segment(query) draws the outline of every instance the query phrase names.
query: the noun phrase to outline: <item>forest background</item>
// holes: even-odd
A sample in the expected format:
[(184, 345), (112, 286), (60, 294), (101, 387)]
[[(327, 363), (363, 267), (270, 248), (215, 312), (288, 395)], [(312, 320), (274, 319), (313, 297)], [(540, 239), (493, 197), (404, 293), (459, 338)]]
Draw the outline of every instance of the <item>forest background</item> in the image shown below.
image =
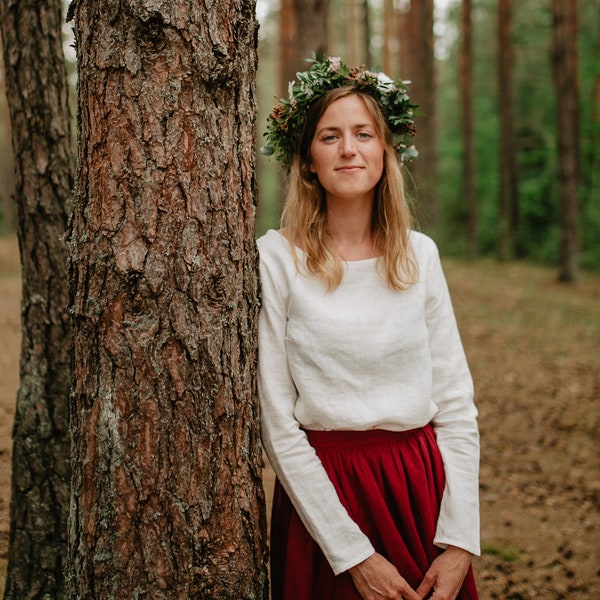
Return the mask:
[[(532, 260), (545, 265), (557, 265), (559, 260), (561, 203), (558, 182), (557, 96), (553, 81), (551, 51), (553, 22), (549, 2), (542, 0), (513, 2), (509, 56), (514, 112), (513, 132), (518, 220), (516, 224), (513, 257)], [(461, 127), (463, 108), (460, 89), (461, 3), (457, 0), (435, 1), (435, 55), (436, 85), (434, 93), (437, 155), (435, 169), (437, 216), (434, 224), (425, 218), (421, 226), (435, 237), (445, 254), (466, 256), (469, 252), (469, 208), (465, 200), (464, 149)], [(505, 90), (499, 88), (498, 67), (499, 53), (496, 0), (472, 1), (472, 83), (475, 198), (477, 203), (477, 255), (498, 255), (499, 238), (501, 109), (507, 99)], [(579, 238), (581, 267), (593, 270), (600, 268), (600, 64), (600, 0), (578, 2), (579, 31), (577, 39), (580, 113)], [(397, 31), (387, 25), (391, 3), (395, 20), (402, 14), (404, 0), (374, 0), (367, 4), (362, 0), (330, 0), (327, 18), (328, 53), (343, 57), (348, 64), (364, 64), (376, 69), (384, 66), (392, 78), (404, 78), (401, 67), (402, 53)], [(260, 22), (259, 46), (257, 150), (261, 145), (266, 117), (276, 98), (286, 94), (287, 83), (278, 81), (282, 51), (280, 3), (276, 0), (259, 0), (256, 11)], [(282, 189), (277, 162), (257, 153), (259, 195), (257, 235), (277, 225)], [(14, 210), (10, 200), (13, 178), (8, 112), (3, 92), (0, 88), (0, 231), (14, 231)], [(65, 23), (65, 53), (75, 98), (75, 53), (71, 45), (71, 27)], [(419, 204), (418, 191), (414, 203)]]
[[(510, 62), (514, 101), (513, 135), (518, 213), (513, 257), (530, 259), (546, 265), (556, 265), (559, 259), (560, 217), (560, 198), (558, 185), (557, 98), (552, 71), (552, 15), (549, 2), (538, 0), (513, 2), (511, 33), (513, 47), (504, 58)], [(435, 93), (437, 160), (437, 186), (438, 216), (436, 224), (425, 222), (420, 225), (432, 232), (446, 254), (466, 256), (469, 252), (468, 214), (463, 175), (464, 148), (461, 127), (463, 109), (460, 86), (460, 30), (461, 2), (447, 0), (435, 3), (435, 52), (436, 86)], [(472, 78), (475, 191), (478, 207), (478, 254), (498, 255), (499, 213), (501, 121), (501, 108), (507, 101), (507, 90), (499, 89), (497, 25), (497, 0), (478, 0), (472, 3)], [(599, 25), (600, 1), (579, 2), (579, 27), (578, 38), (580, 98), (580, 184), (579, 188), (581, 263), (585, 269), (597, 269), (600, 264), (600, 39)], [(394, 29), (384, 25), (390, 18), (385, 0), (369, 2), (368, 47), (361, 43), (363, 20), (355, 37), (348, 33), (350, 11), (347, 1), (333, 0), (329, 10), (328, 37), (330, 54), (339, 55), (349, 64), (359, 63), (385, 69), (392, 78), (405, 78), (402, 66), (402, 39), (396, 44)], [(270, 110), (275, 95), (288, 93), (275, 87), (278, 58), (282, 52), (278, 47), (278, 14), (275, 2), (266, 2), (262, 4), (259, 75), (259, 105), (263, 114)], [(276, 223), (280, 184), (274, 160), (259, 156), (260, 198), (258, 227), (259, 233)], [(393, 20), (402, 14), (402, 2), (394, 2)], [(392, 35), (391, 48), (386, 48), (386, 36)], [(417, 118), (417, 148), (421, 124)], [(264, 122), (259, 118), (259, 133)]]
[[(586, 276), (579, 286), (563, 290), (554, 282), (553, 269), (558, 265), (561, 228), (560, 209), (557, 93), (552, 74), (553, 20), (550, 1), (496, 2), (481, 0), (472, 3), (474, 76), (473, 80), (476, 193), (478, 209), (477, 252), (481, 257), (499, 255), (500, 215), (502, 112), (510, 95), (499, 82), (497, 70), (501, 57), (511, 69), (511, 84), (514, 88), (513, 153), (517, 168), (518, 217), (513, 257), (545, 264), (550, 270), (525, 266), (522, 262), (499, 265), (488, 259), (474, 263), (450, 261), (446, 264), (475, 377), (479, 383), (482, 432), (485, 441), (482, 482), (485, 517), (484, 556), (478, 570), (486, 598), (587, 598), (598, 589), (600, 574), (596, 569), (598, 548), (592, 532), (597, 531), (598, 468), (592, 440), (597, 427), (598, 365), (596, 353), (598, 328), (598, 275)], [(430, 175), (436, 182), (437, 219), (423, 219), (422, 227), (434, 235), (445, 256), (473, 254), (469, 244), (469, 211), (464, 194), (459, 55), (461, 44), (459, 20), (462, 2), (436, 2), (435, 85), (427, 101), (435, 100), (437, 163)], [(599, 1), (579, 2), (579, 28), (577, 36), (580, 112), (578, 145), (581, 144), (580, 181), (578, 196), (580, 257), (584, 269), (598, 270), (600, 217), (598, 204), (599, 30)], [(366, 3), (330, 0), (328, 16), (328, 54), (341, 56), (348, 62), (382, 66), (392, 77), (405, 77), (401, 64), (401, 44), (386, 46), (390, 39), (388, 9), (401, 18), (404, 2), (369, 2), (368, 20), (361, 19)], [(281, 40), (282, 4), (259, 2), (260, 33), (259, 114), (256, 147), (262, 146), (262, 128), (275, 96), (285, 95), (287, 87), (276, 74), (285, 60)], [(282, 184), (275, 161), (258, 155), (259, 197), (257, 235), (277, 224)], [(7, 233), (13, 229), (10, 196), (11, 178), (6, 103), (2, 96), (2, 152), (1, 161), (2, 227)], [(497, 41), (497, 9), (500, 4), (512, 4), (511, 52)], [(65, 48), (74, 91), (74, 56), (70, 49), (69, 26), (65, 26)], [(5, 273), (11, 286), (16, 264), (13, 260)], [(362, 37), (349, 35), (349, 22), (362, 31)], [(16, 320), (2, 329), (16, 334)], [(429, 148), (421, 141), (420, 150), (424, 156)]]

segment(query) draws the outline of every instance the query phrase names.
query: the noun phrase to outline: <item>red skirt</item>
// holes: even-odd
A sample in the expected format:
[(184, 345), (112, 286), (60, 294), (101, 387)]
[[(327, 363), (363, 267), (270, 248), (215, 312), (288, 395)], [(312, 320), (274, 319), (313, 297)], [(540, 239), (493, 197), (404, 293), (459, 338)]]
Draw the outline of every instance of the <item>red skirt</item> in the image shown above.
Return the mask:
[[(432, 544), (445, 482), (443, 463), (432, 426), (428, 426), (402, 433), (380, 430), (363, 431), (306, 431), (307, 435), (349, 514), (370, 540), (376, 551), (387, 558), (414, 589), (418, 587), (431, 563), (442, 550)], [(304, 526), (280, 483), (276, 481), (274, 494), (271, 527), (271, 579), (273, 600), (362, 600), (348, 572), (335, 576), (325, 557)], [(457, 600), (478, 600), (472, 569), (470, 569)]]

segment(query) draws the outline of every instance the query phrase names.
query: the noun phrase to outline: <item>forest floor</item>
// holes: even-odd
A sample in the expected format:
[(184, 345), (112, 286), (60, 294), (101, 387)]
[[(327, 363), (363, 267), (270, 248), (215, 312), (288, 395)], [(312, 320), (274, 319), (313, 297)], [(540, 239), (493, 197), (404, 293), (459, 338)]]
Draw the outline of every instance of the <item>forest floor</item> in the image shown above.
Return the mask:
[[(592, 600), (600, 596), (600, 274), (586, 274), (579, 286), (558, 285), (555, 270), (514, 263), (444, 261), (465, 346), (476, 384), (482, 444), (481, 477), (482, 533), (483, 555), (474, 562), (481, 600)], [(15, 238), (0, 238), (0, 598), (4, 587), (9, 531), (9, 515), (11, 432), (17, 386), (20, 343), (19, 306), (20, 291), (19, 262)], [(266, 472), (266, 487), (271, 487), (272, 473)]]

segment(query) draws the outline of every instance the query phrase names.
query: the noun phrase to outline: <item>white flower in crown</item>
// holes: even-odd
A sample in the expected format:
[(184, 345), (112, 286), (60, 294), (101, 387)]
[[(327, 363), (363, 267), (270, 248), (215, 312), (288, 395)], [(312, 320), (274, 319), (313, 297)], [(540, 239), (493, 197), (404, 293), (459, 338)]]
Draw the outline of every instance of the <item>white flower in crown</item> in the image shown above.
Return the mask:
[(306, 96), (306, 98), (310, 98), (314, 95), (314, 91), (312, 87), (311, 86), (307, 84), (303, 84), (302, 87), (302, 91)]
[(261, 151), (268, 156), (273, 154), (289, 169), (297, 151), (304, 123), (312, 104), (331, 89), (347, 86), (353, 86), (364, 92), (371, 93), (378, 102), (395, 138), (395, 143), (403, 160), (415, 157), (417, 153), (413, 145), (415, 130), (413, 119), (415, 106), (408, 97), (405, 82), (399, 80), (395, 81), (385, 74), (367, 70), (363, 67), (349, 69), (339, 57), (331, 57), (318, 61), (314, 53), (309, 61), (313, 65), (305, 72), (297, 74), (297, 80), (290, 83), (288, 87), (288, 100), (281, 99), (273, 108), (267, 120), (267, 144)]
[(330, 57), (328, 58), (329, 70), (332, 72), (338, 72), (339, 69), (341, 64), (341, 58), (339, 57)]
[(394, 82), (389, 76), (382, 72), (378, 72), (376, 76), (379, 82), (379, 87), (384, 90), (387, 90), (394, 87)]

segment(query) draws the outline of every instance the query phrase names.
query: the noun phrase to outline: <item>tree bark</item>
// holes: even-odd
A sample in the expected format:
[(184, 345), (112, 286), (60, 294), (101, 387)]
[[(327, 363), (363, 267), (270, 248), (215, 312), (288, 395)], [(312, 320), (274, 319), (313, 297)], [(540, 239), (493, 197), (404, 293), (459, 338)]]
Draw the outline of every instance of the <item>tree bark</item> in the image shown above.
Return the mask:
[(305, 61), (314, 52), (319, 58), (327, 53), (328, 45), (328, 22), (329, 0), (282, 0), (280, 10), (280, 63), (279, 84), (281, 96), (287, 97), (287, 87), (289, 82), (295, 79), (297, 72), (306, 70), (309, 66)]
[[(279, 49), (278, 53), (279, 59), (279, 97), (287, 97), (287, 89), (289, 82), (293, 80), (298, 70), (305, 70), (298, 66), (298, 58), (296, 50), (296, 42), (298, 35), (297, 31), (298, 25), (296, 11), (296, 0), (281, 0), (279, 11)], [(291, 68), (290, 69), (290, 65), (295, 65)]]
[(460, 59), (460, 92), (462, 111), (462, 130), (464, 154), (463, 159), (463, 186), (465, 202), (468, 212), (468, 228), (469, 254), (472, 259), (478, 255), (478, 234), (479, 230), (478, 223), (479, 210), (476, 192), (474, 136), (473, 131), (473, 88), (472, 73), (473, 69), (472, 38), (471, 0), (463, 0), (461, 7), (461, 36)]
[(79, 167), (73, 220), (69, 235), (71, 299), (74, 331), (73, 486), (70, 532), (70, 573), (73, 597), (81, 599), (267, 598), (265, 521), (261, 473), (262, 461), (255, 385), (257, 282), (254, 220), (256, 190), (254, 168), (257, 23), (254, 0), (198, 3), (192, 0), (166, 2), (81, 0), (72, 6), (78, 47)]
[(359, 33), (358, 10), (357, 0), (346, 0), (346, 12), (345, 16), (346, 34), (346, 53), (345, 62), (349, 65), (358, 65), (359, 61), (360, 38)]
[(425, 228), (436, 227), (438, 220), (438, 184), (437, 180), (438, 162), (437, 137), (437, 109), (436, 105), (437, 89), (435, 67), (434, 38), (434, 0), (412, 0), (410, 12), (411, 32), (411, 47), (415, 55), (414, 66), (409, 70), (412, 83), (409, 90), (412, 98), (419, 106), (419, 111), (424, 115), (416, 122), (417, 132), (415, 140), (419, 153), (418, 159), (411, 165), (416, 183), (420, 215), (419, 222)]
[(69, 416), (70, 364), (69, 350), (70, 330), (67, 308), (67, 266), (63, 236), (71, 203), (72, 162), (68, 92), (61, 37), (61, 3), (53, 0), (1, 0), (0, 18), (16, 174), (17, 228), (21, 259), (23, 288), (21, 310), (22, 334), (19, 387), (13, 433), (12, 478), (8, 567), (4, 599), (66, 598), (66, 584), (63, 572), (67, 553), (67, 522), (69, 506), (70, 457)]
[(558, 173), (561, 210), (560, 267), (559, 279), (564, 282), (577, 282), (579, 278), (579, 204), (578, 197), (580, 150), (580, 116), (577, 41), (577, 0), (553, 0), (552, 5), (554, 26), (553, 31), (553, 49), (552, 62), (557, 104), (558, 148)]
[(498, 254), (500, 260), (509, 260), (515, 256), (516, 239), (519, 217), (518, 181), (516, 158), (517, 149), (515, 131), (514, 86), (512, 69), (514, 56), (512, 37), (512, 22), (513, 0), (498, 0), (498, 80), (500, 124), (500, 158), (499, 225)]
[(384, 0), (383, 9), (384, 16), (383, 19), (383, 42), (382, 59), (383, 71), (388, 74), (392, 74), (392, 78), (396, 78), (393, 74), (395, 73), (396, 62), (395, 58), (397, 53), (396, 50), (398, 38), (396, 28), (395, 10), (393, 0)]
[(373, 63), (371, 48), (371, 11), (369, 3), (369, 0), (362, 0), (361, 7), (362, 5), (362, 21), (363, 21), (361, 45), (363, 49), (362, 54), (364, 57), (364, 61), (366, 65), (371, 67)]
[[(595, 190), (600, 190), (600, 69), (597, 69), (594, 78), (592, 89), (591, 106), (591, 128), (590, 141), (587, 145), (588, 149), (585, 160), (587, 164), (585, 178), (580, 172), (580, 176), (584, 179), (583, 183), (586, 189), (586, 194), (587, 202), (594, 201), (595, 195)], [(600, 64), (600, 18), (597, 23), (598, 29), (596, 43), (596, 58), (597, 64)]]
[[(12, 150), (0, 154), (0, 205), (1, 223), (0, 232), (5, 233), (15, 233), (17, 229), (16, 206), (14, 199), (14, 176), (15, 168), (13, 159)], [(5, 74), (4, 62), (2, 58), (3, 54), (1, 41), (2, 37), (0, 33), (0, 141), (10, 140), (11, 136), (10, 116), (7, 101), (5, 78), (2, 74)], [(5, 144), (9, 145), (8, 141)]]

